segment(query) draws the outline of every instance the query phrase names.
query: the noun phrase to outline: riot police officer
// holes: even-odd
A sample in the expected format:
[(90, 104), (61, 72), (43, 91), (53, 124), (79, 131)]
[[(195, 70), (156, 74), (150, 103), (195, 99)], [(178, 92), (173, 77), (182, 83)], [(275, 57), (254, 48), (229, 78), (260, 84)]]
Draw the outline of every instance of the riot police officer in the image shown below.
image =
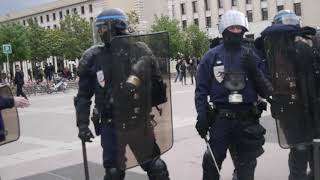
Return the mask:
[[(129, 42), (124, 42), (125, 47), (117, 47), (118, 52), (114, 53), (111, 47), (111, 43), (113, 39), (120, 36), (127, 35), (128, 18), (122, 10), (118, 9), (108, 9), (102, 11), (96, 18), (96, 24), (97, 30), (104, 44), (91, 47), (84, 53), (82, 58), (79, 63), (78, 71), (79, 79), (79, 88), (78, 93), (75, 99), (75, 104), (77, 119), (77, 125), (79, 129), (79, 137), (82, 141), (91, 142), (93, 135), (91, 131), (88, 127), (89, 123), (90, 106), (92, 96), (95, 95), (95, 103), (101, 123), (97, 123), (99, 127), (96, 127), (101, 134), (101, 143), (103, 150), (103, 163), (105, 170), (105, 175), (104, 180), (123, 180), (125, 176), (125, 163), (128, 157), (125, 157), (127, 142), (121, 142), (118, 140), (124, 137), (129, 138), (136, 138), (135, 132), (146, 135), (137, 140), (139, 144), (129, 144), (138, 162), (147, 173), (150, 180), (169, 180), (169, 174), (165, 162), (159, 158), (160, 155), (159, 148), (155, 141), (154, 134), (149, 127), (144, 126), (140, 127), (141, 121), (149, 118), (150, 107), (133, 106), (131, 101), (140, 102), (136, 100), (137, 92), (141, 90), (140, 84), (145, 85), (144, 81), (151, 78), (145, 77), (139, 65), (148, 70), (148, 72), (154, 72), (149, 67), (149, 62), (145, 59), (152, 53), (144, 43), (137, 43), (129, 45)], [(135, 74), (129, 76), (130, 71), (120, 74), (119, 72), (123, 71), (129, 68), (129, 64), (124, 64), (128, 58), (118, 59), (114, 59), (113, 54), (122, 54), (126, 55), (130, 52), (124, 53), (121, 51), (130, 51), (128, 46), (134, 46), (134, 51), (139, 52), (143, 52), (144, 59), (131, 68)], [(152, 156), (146, 158), (147, 161), (141, 160), (141, 156), (149, 156), (143, 152), (152, 148)], [(138, 126), (140, 131), (135, 131), (129, 128), (129, 126)], [(130, 123), (124, 123), (120, 125), (120, 121), (127, 121), (129, 118)], [(128, 115), (126, 112), (135, 113), (137, 116)], [(123, 133), (118, 133), (118, 129), (124, 129)], [(124, 77), (129, 77), (127, 81), (122, 82)], [(146, 94), (139, 99), (149, 98)], [(147, 140), (149, 144), (143, 144)], [(139, 145), (140, 150), (135, 149)], [(126, 133), (125, 129), (129, 129)], [(152, 147), (147, 146), (151, 144)]]
[[(223, 43), (208, 51), (200, 62), (197, 73), (197, 77), (195, 95), (195, 103), (198, 115), (197, 118), (196, 129), (202, 138), (206, 138), (208, 130), (210, 137), (209, 143), (216, 161), (218, 167), (217, 168), (208, 150), (205, 153), (203, 159), (203, 180), (219, 180), (219, 174), (218, 169), (221, 169), (221, 165), (225, 158), (227, 149), (232, 146), (237, 154), (237, 158), (236, 163), (238, 180), (254, 180), (254, 173), (257, 162), (256, 158), (264, 152), (262, 146), (265, 140), (264, 138), (265, 130), (259, 123), (259, 117), (263, 108), (259, 108), (258, 101), (258, 94), (263, 97), (269, 96), (272, 89), (270, 84), (259, 67), (262, 63), (254, 51), (251, 44), (243, 40), (243, 35), (248, 29), (248, 23), (243, 13), (235, 10), (230, 10), (223, 15), (219, 24), (219, 31), (223, 37)], [(213, 105), (208, 106), (207, 97), (210, 96), (210, 101)]]
[[(261, 34), (264, 41), (264, 45), (267, 57), (270, 66), (270, 72), (274, 88), (272, 96), (271, 107), (272, 116), (276, 119), (280, 144), (283, 148), (290, 148), (289, 159), (289, 169), (290, 171), (289, 180), (314, 180), (313, 171), (312, 140), (317, 133), (314, 129), (317, 125), (318, 118), (317, 115), (319, 106), (316, 105), (319, 95), (319, 91), (316, 87), (315, 76), (320, 76), (315, 74), (315, 70), (316, 64), (315, 59), (320, 58), (314, 56), (318, 50), (313, 47), (312, 37), (315, 35), (315, 29), (308, 27), (301, 27), (300, 18), (293, 12), (289, 10), (281, 10), (274, 17), (272, 26), (267, 27)], [(307, 174), (308, 163), (312, 172)]]

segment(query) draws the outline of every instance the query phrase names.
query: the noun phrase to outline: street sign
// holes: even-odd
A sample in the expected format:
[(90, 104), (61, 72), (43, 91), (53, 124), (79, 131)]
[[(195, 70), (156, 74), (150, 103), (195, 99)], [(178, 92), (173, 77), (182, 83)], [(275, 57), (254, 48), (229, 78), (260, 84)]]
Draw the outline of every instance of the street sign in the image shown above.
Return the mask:
[(6, 54), (12, 54), (12, 51), (11, 44), (3, 44), (3, 53)]

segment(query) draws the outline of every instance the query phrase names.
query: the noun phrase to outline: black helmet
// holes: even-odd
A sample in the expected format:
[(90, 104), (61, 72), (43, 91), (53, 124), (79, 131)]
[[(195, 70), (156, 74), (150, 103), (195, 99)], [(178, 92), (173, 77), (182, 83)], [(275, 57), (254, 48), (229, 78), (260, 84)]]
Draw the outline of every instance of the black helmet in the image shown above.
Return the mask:
[(273, 24), (278, 24), (293, 25), (300, 26), (300, 18), (293, 12), (289, 10), (282, 10), (278, 12), (275, 16), (273, 20)]
[(124, 34), (127, 28), (128, 24), (128, 18), (124, 12), (120, 9), (116, 8), (110, 8), (112, 9), (107, 9), (102, 11), (96, 18), (95, 24), (97, 28), (97, 30), (101, 37), (103, 41), (107, 42), (110, 41), (110, 40), (112, 36)]

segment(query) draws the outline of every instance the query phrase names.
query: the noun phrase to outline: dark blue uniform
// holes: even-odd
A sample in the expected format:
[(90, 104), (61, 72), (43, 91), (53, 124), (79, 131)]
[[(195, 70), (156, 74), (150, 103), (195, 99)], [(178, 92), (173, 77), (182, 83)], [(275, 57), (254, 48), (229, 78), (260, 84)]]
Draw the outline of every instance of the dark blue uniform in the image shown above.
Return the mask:
[[(125, 146), (128, 144), (119, 144), (117, 131), (114, 117), (120, 117), (115, 115), (121, 113), (126, 115), (127, 107), (120, 107), (119, 102), (123, 96), (114, 96), (116, 93), (112, 91), (119, 85), (121, 76), (113, 77), (114, 64), (113, 62), (111, 50), (109, 46), (94, 46), (86, 51), (80, 61), (78, 69), (79, 81), (79, 88), (77, 96), (75, 99), (75, 104), (77, 115), (77, 126), (80, 128), (89, 125), (90, 108), (92, 95), (95, 95), (95, 106), (99, 113), (99, 118), (101, 118), (101, 123), (98, 128), (101, 134), (101, 145), (103, 149), (103, 164), (106, 170), (105, 180), (119, 180), (124, 178), (123, 162), (125, 162)], [(145, 156), (143, 149), (147, 149), (145, 146), (141, 147), (141, 143), (138, 145), (134, 143), (127, 142), (137, 159), (143, 169), (147, 171), (148, 175), (151, 180), (169, 180), (168, 173), (165, 163), (159, 158), (160, 154), (158, 151), (149, 158), (152, 160), (145, 162), (140, 162), (139, 155)], [(144, 135), (135, 134), (135, 136), (139, 136), (139, 142), (154, 143), (154, 147), (158, 147), (155, 141), (153, 131), (148, 131), (145, 128), (138, 132)], [(149, 116), (150, 109), (145, 108), (141, 117)], [(150, 137), (145, 134), (150, 132)], [(136, 47), (140, 47), (138, 42)], [(131, 67), (131, 63), (126, 66)], [(126, 103), (129, 99), (125, 99)]]
[[(227, 149), (233, 145), (239, 159), (237, 161), (238, 180), (253, 180), (254, 176), (254, 170), (256, 166), (256, 158), (263, 153), (262, 145), (264, 144), (264, 137), (265, 129), (259, 123), (258, 117), (254, 114), (252, 110), (258, 98), (258, 94), (265, 94), (260, 92), (256, 80), (247, 76), (245, 88), (240, 92), (243, 97), (243, 103), (237, 104), (231, 104), (228, 102), (229, 90), (225, 88), (219, 79), (224, 74), (213, 72), (224, 67), (224, 71), (239, 72), (245, 72), (242, 68), (240, 61), (245, 52), (244, 47), (247, 43), (243, 43), (241, 47), (227, 48), (222, 44), (210, 50), (205, 55), (198, 66), (195, 96), (195, 103), (198, 115), (198, 120), (202, 118), (207, 118), (207, 97), (210, 96), (210, 101), (217, 107), (218, 113), (210, 130), (210, 144), (220, 169), (222, 163), (226, 156)], [(218, 180), (219, 177), (215, 169), (215, 167), (208, 152), (204, 155), (203, 167), (204, 173), (204, 179), (208, 179), (214, 177)], [(263, 65), (261, 60), (256, 54), (252, 54), (260, 71)]]

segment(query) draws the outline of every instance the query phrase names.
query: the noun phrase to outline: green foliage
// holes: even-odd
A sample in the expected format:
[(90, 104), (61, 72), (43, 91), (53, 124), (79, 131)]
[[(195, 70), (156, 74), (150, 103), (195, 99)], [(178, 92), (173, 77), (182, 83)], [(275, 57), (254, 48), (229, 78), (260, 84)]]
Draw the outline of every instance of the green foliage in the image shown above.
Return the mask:
[(206, 33), (199, 30), (198, 26), (194, 25), (189, 25), (186, 31), (186, 44), (188, 44), (188, 49), (187, 47), (190, 56), (201, 57), (209, 48), (210, 42), (208, 37)]
[(183, 43), (184, 36), (183, 32), (180, 30), (179, 26), (179, 22), (176, 20), (172, 20), (167, 16), (161, 15), (160, 17), (156, 16), (155, 15), (155, 20), (153, 24), (151, 26), (151, 30), (152, 32), (167, 31), (169, 34), (169, 41), (170, 57), (177, 57), (178, 53), (183, 51), (184, 48), (183, 47), (184, 41)]
[(47, 38), (47, 33), (45, 29), (41, 27), (36, 23), (35, 23), (31, 20), (28, 21), (29, 26), (27, 28), (26, 26), (27, 34), (26, 32), (27, 40), (27, 46), (29, 50), (28, 59), (32, 61), (37, 61), (37, 62), (46, 60), (50, 55), (50, 49), (49, 51), (50, 45)]
[(137, 13), (135, 12), (137, 11), (131, 11), (127, 13), (126, 13), (128, 17), (128, 21), (129, 25), (128, 28), (129, 32), (135, 32), (137, 31), (137, 27), (139, 23), (139, 18)]
[(12, 23), (9, 23), (5, 24), (1, 24), (0, 27), (0, 47), (1, 45), (0, 60), (2, 62), (6, 62), (6, 55), (2, 53), (2, 45), (5, 44), (11, 44), (12, 50), (12, 54), (9, 55), (11, 63), (12, 61), (16, 61), (23, 60), (27, 59), (29, 53), (29, 49), (27, 45), (27, 43), (26, 28), (20, 25)]
[(64, 55), (64, 51), (65, 51), (69, 48), (65, 48), (65, 40), (67, 39), (67, 35), (62, 31), (59, 29), (49, 29), (51, 30), (47, 30), (46, 38), (48, 39), (48, 43), (50, 46), (49, 51), (51, 56), (63, 57)]
[(167, 31), (169, 32), (170, 54), (171, 57), (176, 57), (181, 53), (185, 56), (189, 56), (200, 57), (208, 50), (209, 46), (209, 39), (205, 33), (201, 31), (200, 31), (198, 27), (194, 25), (188, 26), (189, 27), (185, 31), (181, 31), (179, 25), (179, 23), (176, 19), (172, 20), (167, 16), (163, 16), (163, 15), (160, 17), (155, 16), (155, 20), (154, 23), (151, 27), (151, 32)]
[(88, 22), (83, 18), (82, 18), (78, 15), (73, 15), (71, 16), (69, 15), (64, 17), (66, 18), (62, 21), (60, 21), (60, 28), (61, 30), (64, 34), (64, 40), (63, 45), (64, 47), (63, 52), (64, 56), (68, 59), (73, 60), (77, 58), (80, 58), (83, 52), (87, 49), (93, 44), (92, 35), (92, 29), (90, 23)]

